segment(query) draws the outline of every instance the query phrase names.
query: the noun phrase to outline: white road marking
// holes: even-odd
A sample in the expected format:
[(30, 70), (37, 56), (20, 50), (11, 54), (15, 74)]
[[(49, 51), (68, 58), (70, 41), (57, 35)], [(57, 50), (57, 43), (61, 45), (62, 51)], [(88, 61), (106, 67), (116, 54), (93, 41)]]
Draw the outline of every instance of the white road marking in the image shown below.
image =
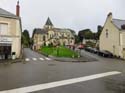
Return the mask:
[(38, 59), (36, 58), (31, 58), (35, 61)]
[(25, 61), (29, 61), (31, 59), (27, 58), (26, 57)]
[(42, 58), (38, 58), (43, 61), (45, 59)]
[(121, 74), (121, 72), (115, 71), (111, 71), (113, 72), (108, 72), (104, 73), (96, 74), (88, 76), (87, 76), (76, 78), (65, 80), (58, 81), (49, 83), (42, 84), (36, 85), (25, 87), (14, 89), (2, 91), (0, 91), (0, 93), (26, 93), (38, 91), (46, 89), (53, 88), (66, 85), (77, 83), (81, 82), (95, 79), (104, 77), (114, 75)]
[(44, 58), (47, 60), (52, 60), (49, 58)]

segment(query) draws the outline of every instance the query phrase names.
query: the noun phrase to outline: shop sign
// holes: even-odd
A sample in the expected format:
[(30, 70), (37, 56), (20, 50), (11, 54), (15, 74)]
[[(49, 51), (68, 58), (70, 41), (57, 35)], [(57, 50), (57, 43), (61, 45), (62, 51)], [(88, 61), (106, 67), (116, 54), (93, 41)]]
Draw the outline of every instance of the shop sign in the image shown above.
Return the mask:
[(12, 38), (8, 37), (0, 37), (0, 42), (12, 42)]

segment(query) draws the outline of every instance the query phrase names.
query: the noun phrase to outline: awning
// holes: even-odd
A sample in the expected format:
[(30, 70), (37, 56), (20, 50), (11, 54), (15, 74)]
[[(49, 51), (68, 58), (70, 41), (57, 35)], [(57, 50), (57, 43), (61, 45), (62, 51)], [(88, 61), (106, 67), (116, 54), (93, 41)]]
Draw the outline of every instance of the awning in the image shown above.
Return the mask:
[(0, 46), (11, 46), (12, 45), (11, 42), (0, 42)]

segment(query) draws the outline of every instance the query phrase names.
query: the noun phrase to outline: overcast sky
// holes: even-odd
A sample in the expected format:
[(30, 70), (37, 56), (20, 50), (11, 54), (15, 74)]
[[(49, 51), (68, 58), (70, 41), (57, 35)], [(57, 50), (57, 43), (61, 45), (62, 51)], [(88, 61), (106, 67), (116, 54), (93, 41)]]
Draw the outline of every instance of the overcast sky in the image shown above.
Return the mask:
[[(82, 29), (90, 28), (92, 31), (96, 32), (97, 30), (97, 25), (104, 25), (104, 23), (108, 13), (111, 12), (113, 13), (113, 17), (116, 18), (121, 19), (125, 19), (125, 0), (20, 0), (21, 14), (22, 19), (23, 29), (28, 29), (31, 35), (33, 29), (36, 28), (42, 28), (46, 21), (48, 16), (49, 16), (53, 23), (55, 27), (64, 28), (69, 28), (73, 29), (77, 32)], [(13, 13), (15, 13), (15, 8), (17, 1), (18, 0), (0, 0), (0, 7), (9, 11)]]

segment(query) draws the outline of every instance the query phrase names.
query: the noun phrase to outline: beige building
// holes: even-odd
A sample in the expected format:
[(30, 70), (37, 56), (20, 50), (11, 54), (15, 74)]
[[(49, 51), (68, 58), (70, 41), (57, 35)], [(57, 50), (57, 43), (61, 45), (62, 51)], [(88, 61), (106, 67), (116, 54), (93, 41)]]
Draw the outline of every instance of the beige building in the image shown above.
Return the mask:
[(19, 3), (18, 1), (17, 10), (17, 15), (15, 15), (5, 10), (0, 8), (0, 59), (10, 58), (12, 57), (12, 53), (15, 52), (16, 58), (19, 58), (21, 53), (21, 29), (22, 31), (21, 24), (21, 20), (19, 16)]
[(41, 49), (40, 48), (40, 47), (45, 45), (48, 46), (50, 44), (55, 45), (53, 46), (60, 45), (68, 45), (66, 46), (70, 45), (74, 45), (75, 41), (75, 36), (74, 38), (75, 32), (73, 30), (69, 29), (62, 28), (64, 29), (59, 28), (55, 28), (52, 23), (50, 19), (48, 18), (46, 22), (46, 24), (45, 24), (43, 29), (34, 29), (32, 39), (33, 37), (33, 43), (34, 41), (33, 48), (35, 50)]
[(107, 50), (114, 54), (116, 56), (123, 58), (125, 58), (125, 20), (115, 19), (112, 18), (112, 13), (109, 13), (107, 17), (106, 22), (105, 22), (103, 30), (100, 36), (100, 39), (99, 44), (100, 50)]

